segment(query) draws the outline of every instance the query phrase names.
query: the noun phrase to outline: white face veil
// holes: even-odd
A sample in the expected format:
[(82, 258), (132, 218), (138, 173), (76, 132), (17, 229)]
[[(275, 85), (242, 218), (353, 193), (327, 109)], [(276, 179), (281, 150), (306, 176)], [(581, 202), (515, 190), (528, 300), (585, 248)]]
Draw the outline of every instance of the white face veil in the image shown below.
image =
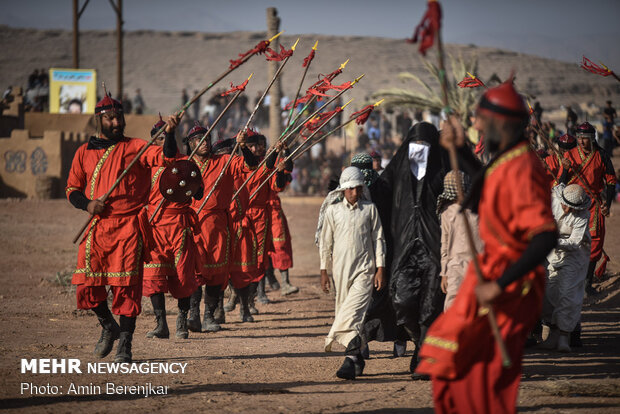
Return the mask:
[(430, 146), (426, 143), (415, 142), (411, 142), (409, 145), (409, 149), (408, 156), (411, 170), (415, 177), (419, 180), (425, 177), (427, 168)]

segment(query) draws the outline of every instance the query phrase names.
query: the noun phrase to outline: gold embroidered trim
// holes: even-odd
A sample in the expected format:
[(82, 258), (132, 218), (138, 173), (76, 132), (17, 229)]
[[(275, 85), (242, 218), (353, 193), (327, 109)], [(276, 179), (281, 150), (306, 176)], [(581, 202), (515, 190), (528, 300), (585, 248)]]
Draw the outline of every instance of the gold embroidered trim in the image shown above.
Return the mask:
[(68, 194), (72, 192), (73, 191), (79, 190), (77, 191), (81, 190), (80, 189), (76, 187), (68, 187), (66, 190), (66, 194)]
[(144, 266), (145, 270), (147, 268), (174, 268), (175, 266), (174, 264), (170, 263), (145, 263)]
[(109, 156), (112, 151), (116, 146), (118, 144), (114, 144), (108, 148), (98, 162), (91, 178), (90, 193), (90, 198), (92, 201), (95, 197), (94, 195), (96, 182), (101, 169), (104, 163)]
[(257, 258), (257, 244), (256, 237), (252, 237), (252, 242), (253, 246), (252, 251), (252, 261), (250, 262), (237, 262), (233, 263), (236, 265), (243, 266), (252, 266), (256, 264)]
[(153, 176), (151, 182), (151, 189), (154, 186), (160, 174), (164, 171), (166, 167), (159, 167), (158, 169)]
[(506, 162), (511, 160), (529, 151), (529, 147), (523, 143), (522, 145), (515, 148), (509, 151), (497, 159), (487, 170), (485, 176), (486, 177), (490, 176), (497, 168)]
[(456, 352), (458, 349), (458, 343), (456, 342), (432, 336), (427, 336), (424, 341), (424, 343), (453, 352)]
[(175, 256), (174, 263), (175, 266), (177, 266), (183, 252), (185, 248), (186, 241), (188, 232), (191, 232), (191, 229), (188, 227), (183, 230), (182, 237), (181, 245)]
[(264, 252), (264, 249), (266, 244), (266, 240), (268, 236), (268, 231), (270, 224), (270, 217), (266, 214), (265, 223), (264, 236), (259, 250), (258, 252), (258, 256), (262, 256)]
[(225, 257), (223, 263), (207, 264), (203, 264), (204, 268), (211, 269), (220, 267), (228, 265), (230, 249), (231, 237), (229, 228), (227, 226), (226, 235), (226, 244)]
[(99, 219), (94, 217), (91, 223), (86, 242), (85, 253), (85, 267), (82, 269), (76, 269), (74, 273), (81, 274), (85, 274), (86, 277), (131, 277), (139, 274), (139, 268), (142, 262), (143, 244), (142, 237), (138, 236), (137, 258), (138, 266), (135, 270), (119, 272), (93, 272), (91, 266), (91, 253), (93, 232), (95, 224)]

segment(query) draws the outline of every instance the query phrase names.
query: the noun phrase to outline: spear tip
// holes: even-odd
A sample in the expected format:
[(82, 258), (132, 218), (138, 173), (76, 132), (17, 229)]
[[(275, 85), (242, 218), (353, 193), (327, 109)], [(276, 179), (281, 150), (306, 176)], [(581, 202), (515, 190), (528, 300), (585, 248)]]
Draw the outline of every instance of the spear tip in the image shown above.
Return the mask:
[(355, 99), (353, 98), (350, 99), (350, 100), (343, 105), (341, 106), (341, 110), (345, 108), (348, 105)]
[(344, 70), (344, 69), (348, 63), (350, 59), (347, 59), (345, 62), (340, 65), (340, 69), (343, 70)]
[(360, 81), (365, 75), (366, 74), (363, 74), (361, 75), (354, 80), (351, 84), (352, 87), (355, 83), (356, 83)]
[(247, 79), (248, 81), (253, 77), (254, 73), (255, 72), (252, 72)]
[(384, 99), (382, 99), (374, 104), (373, 103), (373, 107), (377, 107), (378, 106), (385, 101), (385, 97)]
[(475, 79), (477, 78), (469, 72), (466, 73), (468, 74), (470, 78)]
[(296, 42), (295, 43), (292, 47), (292, 48), (290, 49), (294, 51), (300, 40), (300, 38), (297, 38)]
[(315, 50), (316, 52), (318, 44), (318, 40), (316, 40), (314, 46), (313, 45), (312, 50)]
[(268, 40), (269, 43), (273, 42), (276, 39), (285, 31), (282, 31), (278, 33)]

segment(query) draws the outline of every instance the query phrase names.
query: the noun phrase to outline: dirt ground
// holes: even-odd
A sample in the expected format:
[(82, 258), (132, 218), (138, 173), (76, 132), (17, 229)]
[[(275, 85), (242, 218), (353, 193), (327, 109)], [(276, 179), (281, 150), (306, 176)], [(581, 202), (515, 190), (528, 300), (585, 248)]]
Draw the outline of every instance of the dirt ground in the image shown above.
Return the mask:
[[(327, 354), (321, 349), (333, 317), (333, 298), (318, 289), (318, 255), (313, 240), (320, 199), (286, 198), (283, 202), (292, 229), (295, 257), (292, 279), (301, 289), (300, 293), (285, 299), (276, 292), (267, 293), (274, 303), (258, 307), (261, 313), (253, 324), (240, 324), (238, 310), (228, 314), (224, 330), (213, 334), (190, 334), (190, 340), (147, 340), (144, 335), (153, 325), (153, 318), (146, 300), (144, 314), (138, 319), (133, 352), (136, 362), (187, 362), (185, 374), (22, 374), (19, 367), (21, 358), (79, 358), (83, 367), (90, 362), (99, 362), (91, 353), (101, 331), (93, 314), (76, 311), (74, 292), (58, 283), (75, 266), (77, 247), (70, 242), (86, 216), (65, 201), (0, 200), (0, 409), (18, 412), (178, 412), (197, 409), (205, 412), (432, 413), (431, 382), (412, 382), (408, 373), (411, 348), (405, 358), (393, 358), (391, 343), (370, 343), (371, 358), (367, 363), (365, 375), (352, 383), (337, 379), (334, 375), (342, 360), (341, 352)], [(543, 413), (620, 413), (620, 283), (620, 206), (615, 204), (608, 222), (606, 248), (612, 259), (606, 278), (598, 287), (604, 290), (583, 309), (584, 346), (569, 355), (530, 350), (526, 353), (523, 378), (518, 403), (519, 411)], [(156, 396), (99, 394), (75, 396), (65, 392), (70, 385), (100, 385), (107, 384), (168, 386), (168, 395)], [(63, 387), (63, 395), (33, 395), (21, 393), (22, 383)], [(168, 298), (168, 323), (174, 325), (176, 308), (172, 299)], [(103, 361), (112, 362), (114, 352)]]

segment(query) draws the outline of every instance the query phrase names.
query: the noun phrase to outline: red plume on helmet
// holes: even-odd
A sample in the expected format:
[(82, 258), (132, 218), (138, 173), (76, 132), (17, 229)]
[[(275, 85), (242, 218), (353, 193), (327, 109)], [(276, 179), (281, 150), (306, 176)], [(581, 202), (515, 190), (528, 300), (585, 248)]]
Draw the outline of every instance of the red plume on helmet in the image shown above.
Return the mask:
[(109, 93), (106, 93), (103, 99), (98, 102), (95, 107), (95, 114), (102, 114), (106, 113), (111, 112), (122, 114), (123, 112), (122, 104), (118, 101), (112, 98)]
[(478, 106), (478, 111), (487, 113), (492, 116), (505, 119), (524, 120), (528, 118), (528, 112), (524, 100), (514, 87), (512, 77), (508, 80), (495, 88), (488, 89), (482, 97)]
[(578, 126), (576, 129), (576, 135), (590, 135), (593, 137), (595, 136), (596, 132), (595, 128), (588, 122), (586, 121)]
[(575, 147), (577, 143), (576, 144), (576, 139), (572, 135), (566, 134), (565, 134), (555, 139), (558, 146), (564, 150), (569, 150)]
[(153, 137), (160, 129), (166, 125), (166, 123), (162, 118), (161, 113), (159, 113), (159, 119), (153, 126), (151, 130), (151, 137)]
[(198, 121), (195, 121), (195, 125), (194, 126), (189, 132), (186, 138), (185, 139), (186, 142), (195, 137), (204, 135), (208, 130), (206, 128), (202, 127)]

